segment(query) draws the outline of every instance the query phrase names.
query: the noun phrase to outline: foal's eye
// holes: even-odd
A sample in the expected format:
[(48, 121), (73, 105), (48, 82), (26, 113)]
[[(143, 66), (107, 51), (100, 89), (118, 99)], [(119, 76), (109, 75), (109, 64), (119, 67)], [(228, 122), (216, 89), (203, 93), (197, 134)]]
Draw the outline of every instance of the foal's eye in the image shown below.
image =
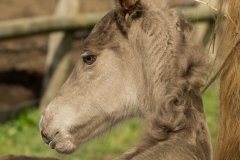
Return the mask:
[(96, 56), (94, 55), (87, 55), (83, 57), (83, 61), (87, 64), (89, 65), (93, 64), (96, 60)]

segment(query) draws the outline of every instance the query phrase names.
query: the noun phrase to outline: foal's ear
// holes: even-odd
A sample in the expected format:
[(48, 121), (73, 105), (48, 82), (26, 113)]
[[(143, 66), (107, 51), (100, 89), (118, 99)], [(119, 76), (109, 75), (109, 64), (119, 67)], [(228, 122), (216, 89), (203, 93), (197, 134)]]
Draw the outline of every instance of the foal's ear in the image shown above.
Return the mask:
[(128, 29), (131, 25), (131, 23), (132, 21), (137, 19), (141, 17), (143, 10), (143, 8), (141, 4), (141, 0), (115, 0), (116, 6), (116, 11), (115, 13), (116, 17), (117, 25), (122, 33), (126, 36), (127, 36)]
[(115, 0), (116, 6), (118, 9), (123, 10), (127, 12), (131, 10), (132, 8), (136, 8), (135, 7), (140, 0)]
[(120, 18), (120, 20), (126, 19), (125, 20), (125, 21), (130, 22), (132, 21), (130, 20), (136, 19), (140, 17), (141, 17), (143, 9), (141, 2), (141, 0), (115, 0), (117, 12), (118, 14), (118, 18)]

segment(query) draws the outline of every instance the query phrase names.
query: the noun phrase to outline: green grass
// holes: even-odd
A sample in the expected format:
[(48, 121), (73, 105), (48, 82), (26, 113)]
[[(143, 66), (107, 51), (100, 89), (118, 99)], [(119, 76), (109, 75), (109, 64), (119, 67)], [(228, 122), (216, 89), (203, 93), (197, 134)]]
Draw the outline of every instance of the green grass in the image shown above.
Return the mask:
[(204, 108), (208, 125), (211, 135), (212, 139), (212, 143), (214, 147), (216, 143), (216, 142), (218, 127), (218, 95), (218, 91), (215, 89), (211, 88), (206, 91), (203, 96)]
[[(78, 151), (71, 155), (62, 155), (58, 154), (53, 150), (49, 149), (49, 147), (44, 144), (39, 133), (38, 122), (40, 117), (37, 109), (33, 109), (29, 110), (26, 110), (20, 113), (17, 119), (12, 120), (4, 124), (0, 125), (0, 155), (7, 154), (15, 154), (46, 157), (46, 156), (55, 157), (68, 160), (91, 160), (96, 159), (101, 160), (110, 159), (122, 153), (128, 149), (132, 146), (138, 141), (140, 128), (145, 124), (142, 120), (136, 119), (131, 120), (122, 124), (111, 131), (111, 133), (107, 133), (101, 137), (91, 142), (80, 147)], [(210, 130), (213, 144), (215, 144), (216, 140), (218, 119), (217, 114), (218, 111), (217, 92), (212, 89), (207, 91), (204, 95), (204, 99), (205, 111), (207, 115), (207, 120)]]

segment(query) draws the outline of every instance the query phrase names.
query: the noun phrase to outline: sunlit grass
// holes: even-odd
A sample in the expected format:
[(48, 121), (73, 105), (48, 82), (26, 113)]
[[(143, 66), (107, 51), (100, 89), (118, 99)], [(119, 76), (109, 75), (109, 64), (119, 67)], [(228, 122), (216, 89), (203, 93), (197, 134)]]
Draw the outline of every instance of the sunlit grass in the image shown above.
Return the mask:
[[(78, 151), (71, 155), (60, 155), (43, 143), (39, 131), (38, 126), (38, 122), (40, 117), (37, 109), (30, 109), (32, 110), (27, 110), (20, 113), (17, 119), (10, 121), (5, 124), (0, 125), (0, 154), (15, 154), (37, 156), (44, 157), (48, 156), (53, 157), (69, 160), (91, 160), (96, 159), (101, 160), (110, 159), (122, 153), (132, 146), (138, 141), (140, 136), (139, 133), (140, 129), (144, 124), (143, 120), (136, 119), (126, 122), (115, 128), (112, 131), (105, 134), (99, 138), (91, 142), (80, 147)], [(210, 90), (207, 90), (203, 97), (204, 101), (205, 111), (207, 115), (207, 120), (210, 131), (213, 138), (212, 139), (213, 144), (215, 144), (216, 140), (218, 119), (217, 114), (218, 110), (217, 91), (211, 88)]]

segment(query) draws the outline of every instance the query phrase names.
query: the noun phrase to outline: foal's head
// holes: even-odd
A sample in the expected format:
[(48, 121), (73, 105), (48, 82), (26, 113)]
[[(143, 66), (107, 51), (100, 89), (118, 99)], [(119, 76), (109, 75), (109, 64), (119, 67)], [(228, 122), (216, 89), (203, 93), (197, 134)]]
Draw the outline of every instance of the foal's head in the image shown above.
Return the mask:
[[(72, 73), (59, 92), (43, 113), (41, 118), (40, 127), (44, 141), (52, 148), (61, 153), (70, 153), (75, 151), (79, 145), (93, 138), (102, 133), (123, 119), (134, 117), (143, 117), (152, 125), (155, 123), (154, 116), (165, 102), (176, 106), (181, 103), (177, 97), (181, 96), (177, 91), (176, 94), (173, 85), (180, 86), (182, 92), (192, 88), (199, 88), (200, 84), (195, 83), (195, 79), (191, 77), (195, 70), (194, 65), (189, 64), (198, 63), (201, 67), (200, 55), (196, 57), (192, 55), (183, 55), (187, 51), (186, 46), (196, 52), (200, 52), (198, 48), (191, 47), (191, 35), (192, 27), (177, 11), (168, 9), (168, 5), (165, 1), (159, 0), (115, 0), (116, 7), (105, 16), (101, 20), (94, 28), (85, 43), (77, 63)], [(191, 83), (196, 84), (182, 90), (180, 85)], [(190, 78), (191, 82), (186, 82), (178, 77)], [(184, 111), (184, 109), (180, 107), (176, 113)], [(178, 120), (185, 119), (181, 114)], [(174, 92), (173, 98), (168, 94)], [(166, 113), (162, 118), (166, 116), (171, 113)], [(184, 125), (176, 122), (178, 126)]]

